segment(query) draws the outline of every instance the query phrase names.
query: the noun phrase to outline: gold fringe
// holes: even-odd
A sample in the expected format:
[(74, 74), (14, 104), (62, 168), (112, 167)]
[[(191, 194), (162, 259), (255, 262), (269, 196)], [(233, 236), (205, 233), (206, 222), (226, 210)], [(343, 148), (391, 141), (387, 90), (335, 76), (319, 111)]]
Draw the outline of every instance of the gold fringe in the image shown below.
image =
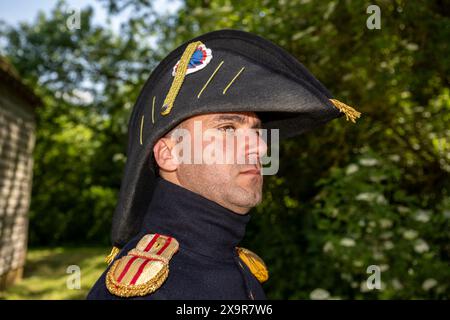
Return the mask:
[(109, 255), (105, 258), (105, 261), (108, 265), (111, 264), (111, 263), (120, 251), (120, 249), (119, 248), (114, 246), (111, 251)]
[(338, 109), (345, 114), (347, 122), (349, 120), (354, 123), (356, 123), (356, 119), (360, 118), (361, 114), (361, 113), (356, 110), (348, 105), (338, 100), (334, 99), (330, 99), (330, 100), (337, 109)]
[(169, 114), (173, 106), (174, 102), (184, 80), (189, 62), (193, 54), (198, 46), (202, 44), (201, 40), (196, 42), (190, 43), (186, 48), (178, 64), (175, 76), (172, 83), (168, 93), (164, 101), (161, 114), (165, 115)]

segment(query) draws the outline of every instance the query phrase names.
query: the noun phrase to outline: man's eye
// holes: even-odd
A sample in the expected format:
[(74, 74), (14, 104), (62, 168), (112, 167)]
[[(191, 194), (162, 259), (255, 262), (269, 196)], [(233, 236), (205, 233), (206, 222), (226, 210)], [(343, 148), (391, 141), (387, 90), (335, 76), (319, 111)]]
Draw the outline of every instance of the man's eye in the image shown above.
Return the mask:
[(224, 126), (219, 128), (218, 129), (225, 132), (226, 133), (234, 133), (235, 129), (235, 127), (231, 125), (226, 125), (228, 126)]

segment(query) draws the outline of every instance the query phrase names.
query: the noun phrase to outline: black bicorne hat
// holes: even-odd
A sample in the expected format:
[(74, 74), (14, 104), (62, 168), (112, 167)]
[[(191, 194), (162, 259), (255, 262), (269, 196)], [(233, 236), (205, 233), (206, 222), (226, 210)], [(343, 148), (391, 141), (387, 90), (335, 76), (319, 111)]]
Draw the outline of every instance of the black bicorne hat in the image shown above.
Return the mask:
[(152, 149), (157, 140), (185, 119), (199, 114), (221, 112), (255, 112), (260, 116), (264, 129), (279, 128), (279, 138), (286, 138), (301, 134), (343, 115), (354, 122), (361, 114), (345, 104), (334, 99), (328, 90), (293, 56), (280, 47), (269, 41), (251, 33), (234, 30), (219, 30), (202, 35), (183, 44), (169, 54), (155, 69), (145, 84), (134, 107), (129, 121), (128, 136), (127, 159), (117, 206), (113, 217), (112, 236), (113, 245), (120, 248), (139, 232), (143, 218), (151, 201), (156, 175)]

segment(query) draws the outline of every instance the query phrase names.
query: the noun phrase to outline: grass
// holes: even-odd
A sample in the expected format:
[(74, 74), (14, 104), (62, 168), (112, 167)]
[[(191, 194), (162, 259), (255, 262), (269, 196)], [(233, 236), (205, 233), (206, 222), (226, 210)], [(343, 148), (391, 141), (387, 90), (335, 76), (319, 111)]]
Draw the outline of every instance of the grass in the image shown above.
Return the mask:
[[(84, 248), (53, 248), (29, 249), (27, 255), (27, 259), (24, 271), (23, 279), (4, 291), (0, 291), (0, 299), (47, 299), (51, 300), (68, 299), (84, 299), (92, 286), (106, 268), (106, 264), (103, 260), (109, 252), (109, 248)], [(67, 283), (73, 277), (73, 273), (67, 273), (67, 268), (71, 265), (75, 265), (79, 266), (81, 274), (80, 283), (80, 289), (69, 289)]]

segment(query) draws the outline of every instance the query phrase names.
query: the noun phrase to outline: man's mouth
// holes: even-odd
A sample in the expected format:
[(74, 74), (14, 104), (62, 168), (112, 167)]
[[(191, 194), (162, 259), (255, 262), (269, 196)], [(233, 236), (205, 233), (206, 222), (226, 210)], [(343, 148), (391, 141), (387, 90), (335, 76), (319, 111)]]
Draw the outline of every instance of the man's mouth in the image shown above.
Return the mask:
[(251, 168), (253, 169), (249, 169), (241, 171), (240, 174), (244, 174), (257, 175), (261, 175), (261, 170), (256, 168)]

